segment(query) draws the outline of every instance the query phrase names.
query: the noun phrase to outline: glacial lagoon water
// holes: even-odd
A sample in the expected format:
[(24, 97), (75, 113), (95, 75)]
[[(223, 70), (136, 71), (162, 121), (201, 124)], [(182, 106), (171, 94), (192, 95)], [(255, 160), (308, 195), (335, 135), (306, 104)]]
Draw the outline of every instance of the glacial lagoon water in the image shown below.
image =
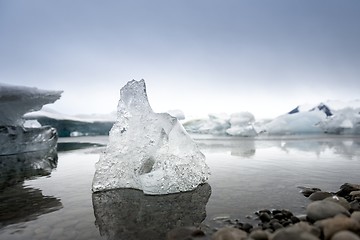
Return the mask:
[(31, 177), (16, 185), (0, 191), (0, 239), (163, 239), (167, 231), (178, 226), (189, 225), (199, 225), (204, 228), (221, 226), (223, 218), (238, 219), (244, 222), (254, 222), (256, 217), (254, 212), (261, 209), (286, 208), (296, 214), (303, 214), (308, 201), (299, 191), (298, 186), (318, 187), (327, 191), (337, 191), (344, 182), (360, 183), (360, 137), (327, 135), (323, 136), (297, 136), (250, 138), (218, 137), (202, 135), (193, 135), (206, 157), (212, 173), (208, 184), (203, 185), (192, 192), (162, 196), (145, 196), (140, 191), (128, 189), (114, 190), (92, 195), (91, 184), (95, 169), (94, 165), (107, 142), (107, 137), (79, 137), (59, 139), (57, 167), (47, 176)]

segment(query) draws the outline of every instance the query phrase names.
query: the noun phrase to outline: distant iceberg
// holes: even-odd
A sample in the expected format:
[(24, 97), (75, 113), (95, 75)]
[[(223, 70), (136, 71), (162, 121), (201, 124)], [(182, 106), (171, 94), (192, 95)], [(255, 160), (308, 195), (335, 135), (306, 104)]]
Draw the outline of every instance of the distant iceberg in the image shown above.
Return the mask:
[(115, 121), (116, 117), (116, 112), (111, 113), (107, 114), (100, 114), (80, 115), (72, 116), (65, 114), (60, 113), (53, 110), (49, 108), (44, 108), (39, 111), (28, 113), (23, 117), (29, 121), (37, 120), (41, 125), (50, 125), (57, 129), (59, 137), (82, 136), (104, 135), (108, 135), (111, 128)]
[(208, 119), (194, 119), (188, 120), (183, 123), (186, 130), (191, 133), (209, 134), (216, 135), (225, 135), (247, 137), (253, 137), (259, 135), (282, 135), (305, 134), (360, 134), (360, 101), (354, 101), (346, 103), (338, 101), (328, 101), (315, 105), (301, 105), (296, 107), (287, 113), (270, 120), (265, 120), (256, 121), (254, 116), (249, 112), (242, 112), (229, 115), (225, 114), (209, 114)]

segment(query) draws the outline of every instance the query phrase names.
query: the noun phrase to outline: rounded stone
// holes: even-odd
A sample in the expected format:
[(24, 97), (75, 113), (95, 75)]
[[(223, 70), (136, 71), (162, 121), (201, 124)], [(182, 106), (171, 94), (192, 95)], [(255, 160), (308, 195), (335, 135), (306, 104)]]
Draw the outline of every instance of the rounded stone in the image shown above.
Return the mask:
[(322, 200), (326, 198), (331, 197), (334, 195), (328, 192), (320, 191), (318, 191), (313, 193), (309, 196), (309, 199), (312, 201), (317, 201)]
[(269, 215), (267, 212), (262, 212), (264, 213), (260, 213), (259, 218), (262, 222), (269, 222), (271, 219), (270, 213)]
[(254, 240), (268, 240), (269, 237), (267, 232), (262, 230), (254, 230), (256, 231), (252, 231), (249, 236), (249, 238), (253, 239)]
[(295, 228), (290, 227), (288, 228), (281, 229), (277, 231), (276, 231), (271, 239), (274, 240), (316, 240), (320, 240), (317, 237), (307, 232), (304, 232), (300, 230)]
[(336, 203), (344, 207), (345, 209), (350, 210), (351, 207), (349, 203), (345, 198), (336, 196), (333, 196), (331, 197), (326, 198), (323, 200), (327, 201), (331, 201)]
[(333, 217), (339, 214), (344, 214), (350, 217), (350, 213), (342, 206), (338, 204), (331, 201), (316, 201), (309, 204), (306, 209), (307, 218), (311, 221), (315, 222), (315, 221)]
[(351, 218), (355, 220), (360, 223), (360, 212), (358, 211), (356, 211), (351, 214)]
[(323, 220), (316, 222), (315, 225), (320, 227), (322, 229), (323, 235), (325, 240), (329, 240), (336, 233), (344, 230), (348, 230), (358, 232), (360, 231), (360, 224), (356, 221), (353, 219), (343, 215), (339, 215), (335, 217)]
[(212, 237), (212, 240), (239, 240), (246, 239), (247, 237), (247, 233), (244, 231), (236, 228), (226, 227), (224, 228), (222, 228), (215, 233)]
[(344, 230), (346, 231), (340, 231), (333, 235), (334, 236), (330, 239), (333, 240), (360, 240), (360, 237), (354, 233), (350, 231)]

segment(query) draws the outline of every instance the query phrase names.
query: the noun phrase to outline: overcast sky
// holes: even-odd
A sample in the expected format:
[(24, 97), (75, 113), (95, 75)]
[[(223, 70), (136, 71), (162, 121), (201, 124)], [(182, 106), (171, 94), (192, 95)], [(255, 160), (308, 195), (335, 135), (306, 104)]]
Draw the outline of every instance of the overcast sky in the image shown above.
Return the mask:
[(0, 82), (19, 85), (34, 86), (45, 89), (64, 90), (62, 98), (51, 107), (58, 111), (69, 114), (86, 113), (107, 113), (116, 110), (120, 89), (127, 81), (145, 79), (150, 103), (154, 110), (158, 112), (174, 109), (182, 109), (186, 115), (227, 112), (251, 111), (256, 118), (273, 117), (288, 111), (300, 104), (321, 102), (328, 99), (351, 100), (360, 98), (360, 0), (354, 0), (161, 0), (119, 0), (115, 1), (76, 0), (0, 0)]

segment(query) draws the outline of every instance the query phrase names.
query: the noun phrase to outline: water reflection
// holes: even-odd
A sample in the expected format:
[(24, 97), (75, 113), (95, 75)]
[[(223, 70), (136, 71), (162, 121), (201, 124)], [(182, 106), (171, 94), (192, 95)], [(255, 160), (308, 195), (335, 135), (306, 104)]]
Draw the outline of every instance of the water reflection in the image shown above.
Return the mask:
[(41, 190), (29, 187), (26, 187), (21, 184), (17, 184), (17, 185), (10, 187), (4, 189), (0, 191), (0, 228), (12, 224), (22, 222), (30, 221), (35, 219), (39, 216), (43, 214), (52, 212), (61, 209), (62, 205), (59, 199), (51, 196), (44, 196)]
[(229, 151), (232, 155), (247, 158), (255, 156), (257, 150), (275, 147), (285, 152), (298, 151), (312, 153), (319, 155), (327, 151), (330, 151), (335, 154), (343, 157), (347, 159), (352, 159), (355, 157), (360, 155), (360, 137), (356, 136), (350, 136), (348, 137), (344, 136), (322, 135), (317, 136), (289, 136), (249, 138), (223, 137), (222, 138), (216, 137), (207, 136), (209, 137), (195, 138), (202, 150), (212, 153), (219, 152)]
[(209, 184), (203, 184), (193, 191), (189, 192), (167, 195), (156, 196), (144, 195), (142, 191), (131, 189), (120, 189), (103, 192), (95, 193), (92, 196), (94, 212), (96, 220), (95, 224), (99, 229), (101, 235), (105, 236), (109, 239), (164, 239), (167, 232), (174, 228), (181, 226), (197, 226), (206, 218), (206, 205), (211, 194), (211, 188)]
[(0, 155), (0, 190), (6, 187), (11, 186), (15, 184), (31, 178), (35, 176), (45, 176), (50, 174), (53, 168), (56, 168), (58, 159), (56, 149), (47, 149), (45, 150), (8, 155)]

